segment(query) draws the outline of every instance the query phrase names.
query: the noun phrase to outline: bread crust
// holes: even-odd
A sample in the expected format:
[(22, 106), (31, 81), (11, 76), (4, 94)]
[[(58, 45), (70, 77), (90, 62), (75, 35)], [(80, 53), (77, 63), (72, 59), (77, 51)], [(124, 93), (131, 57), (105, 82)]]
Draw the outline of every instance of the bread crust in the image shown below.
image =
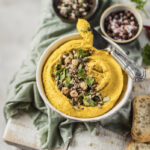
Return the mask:
[[(141, 130), (141, 134), (137, 135), (136, 130), (136, 117), (138, 117), (137, 114), (138, 111), (141, 111), (139, 110), (137, 110), (136, 105), (137, 102), (138, 104), (139, 100), (144, 99), (145, 99), (145, 101), (149, 100), (150, 102), (150, 95), (141, 95), (136, 97), (135, 97), (133, 101), (133, 116), (132, 125), (131, 134), (133, 139), (138, 142), (150, 142), (150, 130), (146, 131), (148, 132), (142, 133), (142, 132)], [(140, 130), (139, 127), (138, 129)], [(150, 128), (149, 126), (148, 128)]]
[(130, 141), (127, 146), (126, 149), (127, 150), (131, 150), (131, 147), (134, 142), (132, 141)]
[(142, 143), (134, 141), (131, 141), (127, 144), (126, 149), (127, 150), (143, 150), (144, 147), (144, 150), (149, 150), (150, 148), (150, 143)]

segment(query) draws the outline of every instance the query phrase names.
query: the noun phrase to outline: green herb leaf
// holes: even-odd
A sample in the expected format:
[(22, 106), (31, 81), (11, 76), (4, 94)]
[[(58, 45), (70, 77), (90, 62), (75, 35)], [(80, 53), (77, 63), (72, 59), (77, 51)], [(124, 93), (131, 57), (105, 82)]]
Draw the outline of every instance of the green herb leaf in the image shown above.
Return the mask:
[(147, 17), (148, 19), (149, 17), (149, 16), (147, 12), (145, 11), (144, 7), (147, 2), (147, 0), (132, 0), (130, 1), (136, 3), (136, 8), (142, 11), (143, 11), (143, 12)]
[(61, 66), (59, 65), (62, 63), (58, 62), (54, 67), (56, 69), (60, 69)]
[(142, 55), (144, 63), (147, 65), (150, 65), (150, 44), (147, 43), (144, 48), (143, 51)]
[(67, 87), (70, 83), (71, 79), (71, 78), (70, 76), (66, 78), (65, 83)]
[(147, 0), (132, 0), (130, 1), (136, 3), (136, 8), (140, 9), (144, 8), (144, 7), (147, 2)]
[(81, 0), (77, 3), (82, 4), (84, 3), (84, 0)]
[(65, 78), (66, 74), (66, 72), (64, 68), (61, 76), (60, 75), (60, 79), (62, 82)]
[(83, 101), (84, 105), (86, 106), (90, 106), (94, 107), (95, 105), (94, 101), (91, 99), (90, 99), (89, 103), (86, 96), (84, 96)]
[(85, 70), (81, 68), (81, 69), (78, 70), (78, 79), (84, 79), (85, 75)]
[(95, 105), (94, 101), (91, 99), (90, 98), (89, 105), (93, 107), (95, 106)]
[(94, 78), (90, 77), (87, 77), (86, 80), (86, 82), (90, 88), (92, 86), (94, 82)]
[(56, 77), (60, 77), (60, 74), (63, 70), (63, 68), (59, 69), (56, 73)]
[(83, 102), (85, 106), (89, 106), (89, 102), (87, 101), (87, 97), (85, 95), (83, 98)]
[(88, 52), (86, 52), (81, 49), (80, 48), (77, 52), (77, 56), (80, 57), (84, 57), (88, 55)]

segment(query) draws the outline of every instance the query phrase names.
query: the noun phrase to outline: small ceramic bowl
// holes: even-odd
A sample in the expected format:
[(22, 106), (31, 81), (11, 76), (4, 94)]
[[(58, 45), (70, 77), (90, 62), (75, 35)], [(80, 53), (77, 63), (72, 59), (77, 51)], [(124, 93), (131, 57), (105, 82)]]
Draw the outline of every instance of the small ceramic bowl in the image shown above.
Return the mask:
[[(43, 69), (46, 62), (50, 55), (59, 47), (65, 43), (71, 40), (81, 39), (79, 38), (81, 38), (79, 34), (77, 33), (73, 33), (75, 34), (66, 35), (59, 39), (54, 42), (50, 45), (48, 47), (44, 52), (41, 57), (38, 64), (36, 74), (36, 80), (38, 89), (41, 96), (43, 100), (47, 106), (64, 117), (70, 119), (75, 120), (81, 122), (93, 122), (105, 119), (109, 117), (118, 111), (127, 101), (131, 91), (132, 91), (132, 84), (133, 82), (129, 75), (127, 78), (129, 78), (128, 79), (124, 95), (123, 96), (120, 101), (120, 102), (117, 103), (111, 110), (100, 116), (95, 117), (91, 118), (82, 118), (74, 117), (67, 115), (64, 113), (55, 108), (49, 101), (46, 96), (45, 91), (44, 93), (44, 88), (42, 78)], [(110, 43), (117, 47), (117, 49), (123, 52), (123, 50), (116, 44), (110, 40), (106, 38)]]
[[(72, 19), (68, 19), (62, 16), (59, 12), (58, 8), (57, 7), (60, 0), (53, 0), (53, 1), (52, 5), (55, 12), (58, 17), (63, 21), (69, 23), (76, 23), (77, 21), (77, 19), (73, 20)], [(93, 0), (93, 7), (92, 8), (89, 12), (84, 18), (84, 19), (88, 20), (92, 19), (91, 18), (95, 13), (98, 7), (99, 0)]]
[[(143, 23), (142, 18), (139, 12), (134, 8), (124, 4), (117, 4), (113, 5), (105, 10), (102, 15), (100, 19), (100, 27), (103, 34), (107, 37), (113, 41), (117, 43), (128, 43), (134, 40), (139, 36), (141, 32), (143, 27)], [(111, 37), (106, 33), (105, 29), (104, 24), (106, 17), (110, 15), (111, 13), (121, 11), (125, 11), (123, 10), (128, 11), (130, 11), (134, 16), (137, 20), (138, 24), (138, 27), (139, 25), (137, 33), (131, 38), (127, 40), (116, 40)]]

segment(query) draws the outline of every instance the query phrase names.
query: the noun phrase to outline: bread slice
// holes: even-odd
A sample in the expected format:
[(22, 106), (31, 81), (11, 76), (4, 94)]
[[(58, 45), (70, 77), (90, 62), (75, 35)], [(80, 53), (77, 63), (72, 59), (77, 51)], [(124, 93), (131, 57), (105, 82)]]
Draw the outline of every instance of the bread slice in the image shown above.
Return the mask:
[(133, 115), (132, 130), (131, 129), (132, 137), (133, 139), (139, 142), (150, 142), (150, 95), (139, 95), (141, 96), (137, 96), (133, 101)]
[(140, 143), (132, 141), (130, 142), (129, 143), (127, 146), (126, 150), (150, 150), (150, 143)]

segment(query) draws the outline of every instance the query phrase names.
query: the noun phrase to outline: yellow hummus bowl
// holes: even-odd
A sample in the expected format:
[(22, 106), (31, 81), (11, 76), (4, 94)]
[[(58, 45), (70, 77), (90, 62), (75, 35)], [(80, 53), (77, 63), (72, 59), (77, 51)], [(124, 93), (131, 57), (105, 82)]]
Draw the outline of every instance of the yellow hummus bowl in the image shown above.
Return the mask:
[[(116, 103), (109, 109), (103, 113), (102, 114), (102, 115), (90, 117), (74, 116), (69, 115), (61, 111), (52, 105), (52, 104), (47, 97), (46, 93), (45, 92), (43, 81), (43, 71), (46, 63), (49, 58), (54, 51), (64, 44), (70, 41), (75, 40), (81, 39), (81, 36), (77, 33), (73, 34), (71, 34), (63, 37), (57, 40), (48, 47), (43, 54), (40, 59), (37, 68), (36, 77), (37, 85), (39, 92), (46, 105), (54, 111), (58, 113), (64, 117), (70, 119), (78, 121), (87, 122), (92, 122), (101, 120), (111, 116), (112, 115), (118, 111), (127, 101), (129, 96), (132, 89), (132, 79), (123, 71), (124, 80), (122, 93)], [(118, 47), (118, 50), (122, 51), (122, 49), (120, 47), (110, 40), (106, 38), (109, 42)], [(54, 94), (55, 96), (55, 93)]]

